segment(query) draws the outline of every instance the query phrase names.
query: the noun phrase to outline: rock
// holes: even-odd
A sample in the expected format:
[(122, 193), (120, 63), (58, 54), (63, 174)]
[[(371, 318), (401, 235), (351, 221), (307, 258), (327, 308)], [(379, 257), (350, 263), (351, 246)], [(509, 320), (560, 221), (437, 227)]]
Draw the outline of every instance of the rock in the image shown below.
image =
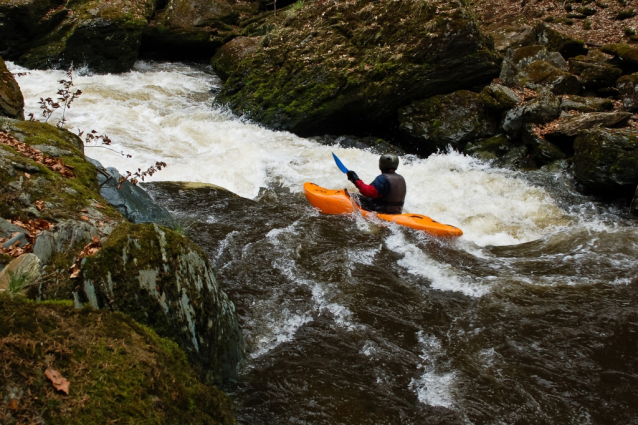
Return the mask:
[(17, 232), (14, 235), (1, 245), (3, 249), (8, 249), (14, 246), (14, 245), (18, 247), (24, 247), (29, 244), (29, 242), (23, 230), (22, 232)]
[(10, 238), (14, 233), (19, 232), (24, 232), (24, 229), (21, 228), (12, 224), (4, 219), (0, 217), (0, 238)]
[(167, 60), (200, 60), (209, 61), (216, 51), (226, 43), (238, 36), (237, 30), (232, 25), (237, 24), (240, 16), (249, 17), (257, 13), (257, 4), (247, 2), (238, 2), (231, 0), (169, 0), (166, 8), (155, 16), (144, 32), (140, 55), (149, 58)]
[(175, 340), (208, 379), (217, 382), (236, 376), (236, 367), (242, 356), (243, 345), (241, 333), (238, 327), (234, 306), (217, 283), (206, 253), (186, 238), (170, 230), (161, 228), (156, 225), (135, 225), (123, 223), (110, 236), (98, 253), (85, 259), (82, 265), (83, 283), (76, 295), (76, 300), (94, 307), (118, 310), (130, 315), (136, 320), (153, 328), (161, 335)]
[(350, 135), (332, 136), (334, 135), (325, 135), (323, 136), (314, 136), (309, 138), (319, 143), (328, 146), (338, 146), (342, 148), (354, 148), (368, 151), (380, 155), (386, 153), (391, 153), (400, 156), (407, 154), (404, 150), (380, 138), (370, 136), (368, 137), (361, 137)]
[[(449, 3), (439, 0), (427, 3), (417, 2), (394, 2), (391, 7), (385, 2), (363, 0), (355, 2), (306, 2), (303, 7), (294, 11), (294, 19), (286, 19), (285, 25), (273, 17), (271, 21), (276, 27), (265, 37), (261, 47), (240, 63), (226, 82), (216, 101), (229, 107), (235, 112), (277, 129), (288, 130), (306, 136), (329, 133), (338, 134), (382, 134), (397, 117), (397, 110), (413, 101), (474, 86), (491, 80), (498, 73), (498, 58), (491, 48), (489, 40), (480, 33), (478, 26), (462, 3)], [(313, 32), (308, 31), (307, 22), (313, 22)]]
[(593, 53), (591, 50), (587, 56), (580, 55), (569, 59), (570, 70), (575, 74), (580, 76), (582, 81), (586, 88), (595, 89), (614, 86), (616, 81), (622, 74), (622, 70), (618, 67), (608, 63), (608, 59), (601, 53)]
[(22, 0), (20, 1), (4, 1), (0, 3), (0, 54), (7, 60), (14, 60), (27, 51), (30, 47), (31, 42), (37, 37), (45, 36), (51, 30), (68, 14), (68, 9), (58, 7), (65, 3), (61, 0)]
[(625, 110), (634, 112), (638, 110), (638, 73), (633, 73), (633, 74), (624, 76), (619, 78), (616, 83), (619, 93), (621, 99)]
[[(9, 263), (0, 273), (0, 292), (10, 290), (23, 291), (38, 283), (41, 277), (40, 268), (40, 262), (37, 256), (28, 252), (18, 257)], [(19, 285), (19, 288), (10, 288), (11, 280), (15, 280), (15, 284)]]
[(492, 83), (484, 88), (481, 93), (486, 95), (495, 100), (493, 101), (486, 101), (485, 107), (499, 114), (512, 108), (521, 101), (521, 96), (511, 89), (503, 85)]
[(438, 149), (444, 150), (449, 146), (455, 149), (462, 149), (466, 143), (478, 139), (492, 136), (497, 132), (498, 124), (496, 119), (485, 108), (486, 98), (493, 99), (484, 95), (465, 90), (461, 90), (448, 95), (435, 96), (425, 100), (416, 101), (399, 110), (399, 120), (400, 130), (405, 134), (416, 140), (416, 151), (433, 152)]
[(561, 117), (545, 135), (550, 138), (573, 137), (577, 136), (580, 132), (595, 127), (611, 127), (625, 124), (633, 114), (626, 112), (603, 112), (601, 113), (588, 113), (576, 114), (571, 116)]
[(30, 44), (30, 49), (14, 60), (19, 64), (28, 68), (43, 69), (60, 66), (66, 67), (73, 63), (77, 66), (87, 65), (93, 72), (104, 73), (114, 73), (129, 71), (137, 59), (141, 41), (142, 33), (155, 9), (155, 2), (151, 0), (123, 0), (116, 2), (106, 2), (99, 0), (89, 0), (85, 2), (67, 3), (68, 11), (59, 24), (47, 34), (34, 34)]
[(465, 147), (464, 151), (466, 154), (477, 158), (486, 160), (495, 159), (504, 155), (512, 148), (511, 144), (504, 135), (497, 135), (485, 140), (473, 142), (469, 142)]
[(24, 119), (24, 100), (20, 89), (12, 73), (7, 68), (1, 56), (0, 58), (0, 116), (4, 116), (17, 119)]
[(501, 28), (489, 34), (494, 40), (495, 50), (504, 56), (508, 50), (531, 45), (536, 44), (536, 32), (535, 28), (528, 26), (513, 26), (511, 27), (507, 27)]
[(567, 156), (559, 147), (536, 133), (534, 124), (526, 124), (523, 129), (522, 134), (522, 139), (524, 143), (530, 147), (535, 158), (542, 164), (548, 164), (558, 160), (564, 160)]
[(631, 214), (636, 215), (638, 216), (638, 185), (636, 188), (636, 191), (632, 200), (629, 210)]
[(113, 230), (112, 226), (102, 226), (100, 230), (95, 226), (88, 222), (76, 220), (67, 220), (57, 223), (53, 230), (48, 230), (40, 232), (37, 236), (34, 245), (33, 252), (41, 261), (43, 265), (49, 265), (55, 254), (61, 254), (64, 256), (71, 256), (78, 247), (81, 248), (90, 243), (94, 236), (103, 237), (107, 235)]
[(627, 44), (618, 43), (616, 44), (609, 44), (603, 45), (600, 49), (602, 52), (613, 55), (633, 66), (638, 66), (638, 48)]
[(529, 101), (523, 103), (508, 111), (503, 121), (502, 126), (508, 136), (514, 139), (520, 136), (523, 125), (527, 123), (546, 123), (558, 118), (560, 111), (560, 102), (559, 98), (548, 92), (541, 92), (539, 96)]
[(631, 129), (594, 129), (581, 133), (576, 139), (574, 145), (575, 152), (573, 157), (575, 178), (580, 183), (589, 191), (597, 195), (608, 197), (616, 195), (626, 195), (634, 190), (638, 182), (638, 131)]
[(547, 51), (545, 46), (533, 45), (508, 51), (501, 68), (500, 78), (507, 87), (525, 87), (535, 90), (547, 88), (556, 94), (577, 94), (581, 88), (578, 78), (566, 71), (567, 64), (559, 53)]
[(238, 65), (240, 61), (260, 47), (261, 37), (237, 37), (226, 44), (217, 51), (211, 60), (211, 64), (216, 73), (222, 80), (226, 80)]
[[(217, 387), (200, 383), (196, 372), (187, 362), (183, 351), (171, 340), (159, 337), (153, 330), (139, 324), (125, 314), (90, 309), (76, 310), (71, 302), (35, 303), (23, 298), (0, 297), (0, 340), (5, 341), (2, 346), (3, 366), (6, 371), (2, 379), (3, 424), (43, 423), (73, 425), (102, 423), (107, 419), (115, 423), (190, 424), (236, 424), (230, 399)], [(50, 367), (70, 382), (70, 394), (56, 393), (43, 372)], [(6, 408), (11, 399), (18, 409)]]
[(587, 49), (583, 41), (575, 39), (550, 27), (550, 26), (544, 23), (540, 23), (535, 27), (536, 39), (536, 43), (545, 46), (550, 52), (558, 52), (565, 58), (570, 58), (575, 56), (587, 54)]
[(585, 97), (574, 95), (562, 96), (560, 110), (567, 111), (590, 112), (602, 112), (612, 110), (614, 107), (614, 102), (608, 99), (592, 97)]
[(134, 223), (145, 223), (154, 222), (166, 225), (171, 225), (173, 220), (168, 210), (156, 204), (146, 191), (139, 186), (135, 185), (128, 181), (123, 181), (120, 186), (119, 180), (121, 176), (117, 169), (110, 167), (106, 169), (97, 161), (89, 158), (86, 159), (98, 168), (98, 182), (100, 186), (100, 193), (108, 203), (112, 205), (129, 220)]
[(534, 169), (538, 168), (538, 165), (531, 154), (527, 145), (522, 145), (513, 147), (499, 159), (495, 161), (495, 165), (504, 168), (517, 170), (526, 169)]

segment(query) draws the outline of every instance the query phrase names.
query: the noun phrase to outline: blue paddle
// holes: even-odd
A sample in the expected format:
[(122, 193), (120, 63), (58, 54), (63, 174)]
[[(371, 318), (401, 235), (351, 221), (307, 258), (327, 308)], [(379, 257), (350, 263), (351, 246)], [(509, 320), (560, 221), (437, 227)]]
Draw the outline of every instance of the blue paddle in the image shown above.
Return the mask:
[(340, 170), (344, 173), (348, 173), (348, 170), (340, 160), (333, 152), (332, 154), (336, 164)]

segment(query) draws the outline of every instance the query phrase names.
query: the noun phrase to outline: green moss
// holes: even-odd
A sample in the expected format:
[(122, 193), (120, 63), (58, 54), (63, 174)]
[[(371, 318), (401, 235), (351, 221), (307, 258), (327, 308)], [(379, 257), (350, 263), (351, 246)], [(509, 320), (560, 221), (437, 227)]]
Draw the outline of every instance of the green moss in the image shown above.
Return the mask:
[[(206, 386), (199, 382), (181, 350), (171, 341), (158, 337), (154, 331), (138, 324), (123, 314), (85, 309), (76, 311), (69, 302), (53, 302), (37, 303), (0, 295), (0, 367), (3, 377), (3, 385), (0, 389), (1, 409), (19, 423), (33, 422), (40, 418), (51, 424), (99, 424), (108, 422), (155, 424), (233, 424), (234, 420), (229, 401), (223, 393), (213, 386)], [(56, 370), (71, 383), (68, 395), (55, 391), (42, 372), (48, 367)], [(18, 408), (10, 411), (5, 407), (12, 399)]]

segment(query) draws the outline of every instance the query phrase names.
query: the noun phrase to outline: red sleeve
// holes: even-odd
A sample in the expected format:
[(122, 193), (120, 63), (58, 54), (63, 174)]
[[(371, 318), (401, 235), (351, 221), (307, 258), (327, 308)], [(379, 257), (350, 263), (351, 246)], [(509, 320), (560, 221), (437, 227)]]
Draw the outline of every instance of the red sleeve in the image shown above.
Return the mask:
[(362, 180), (357, 180), (354, 185), (358, 188), (362, 195), (368, 198), (377, 198), (380, 196), (377, 190), (374, 186), (365, 184)]

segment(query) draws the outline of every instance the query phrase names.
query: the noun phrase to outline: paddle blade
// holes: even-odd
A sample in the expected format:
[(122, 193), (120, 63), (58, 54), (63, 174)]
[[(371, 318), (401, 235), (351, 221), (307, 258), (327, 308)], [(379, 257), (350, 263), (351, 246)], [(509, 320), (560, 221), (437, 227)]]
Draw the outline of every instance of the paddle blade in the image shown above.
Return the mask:
[(344, 173), (347, 173), (348, 171), (348, 170), (334, 153), (332, 153), (334, 159), (336, 164), (340, 170)]

